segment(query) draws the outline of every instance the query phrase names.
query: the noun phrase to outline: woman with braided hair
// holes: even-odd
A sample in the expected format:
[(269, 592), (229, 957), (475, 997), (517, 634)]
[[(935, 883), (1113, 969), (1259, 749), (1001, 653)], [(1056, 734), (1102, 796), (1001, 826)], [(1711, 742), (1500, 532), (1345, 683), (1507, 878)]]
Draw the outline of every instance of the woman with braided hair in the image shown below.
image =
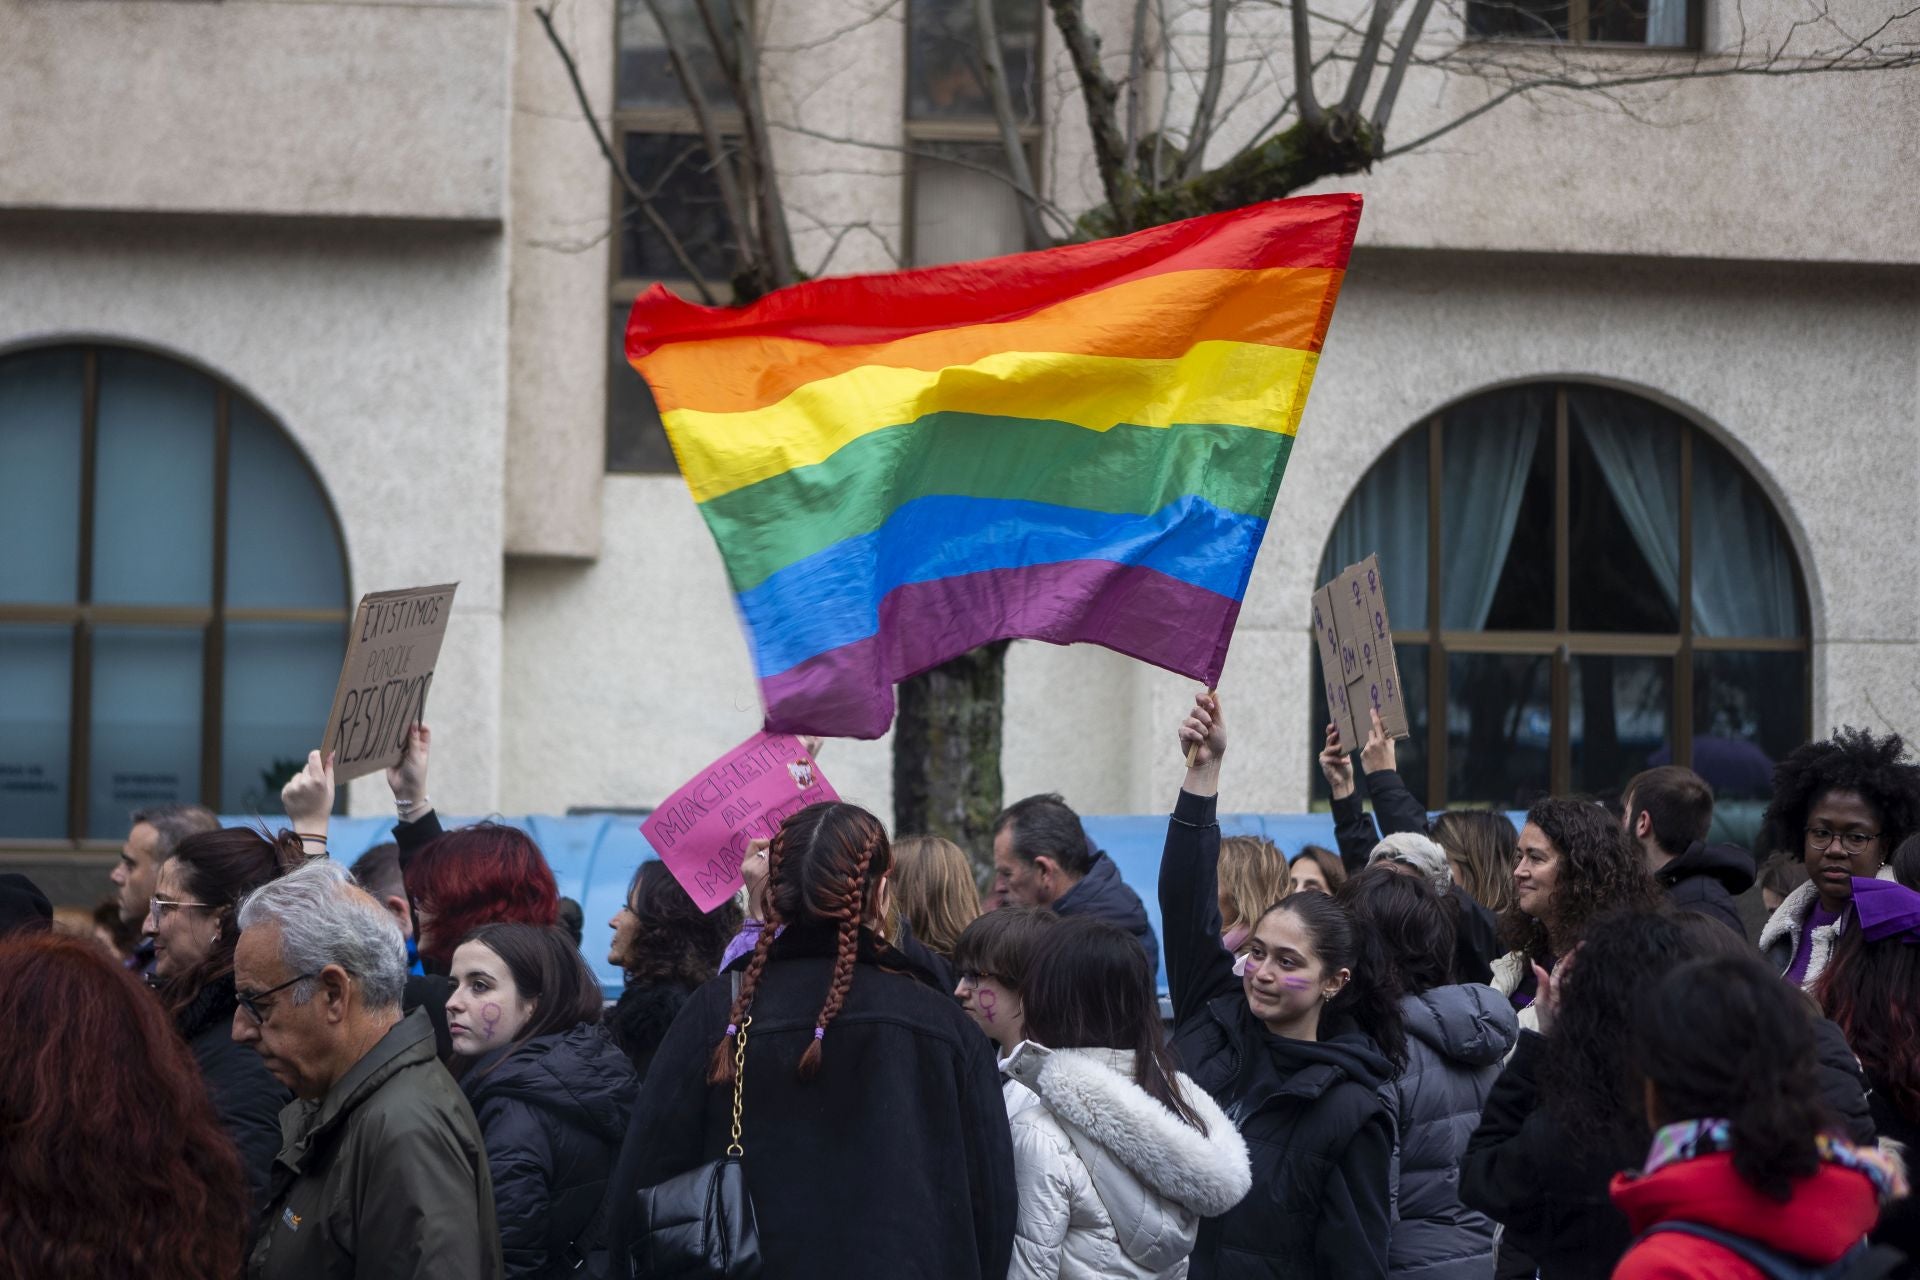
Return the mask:
[(999, 1279), (1008, 1271), (1014, 1226), (1014, 1173), (1008, 1126), (992, 1047), (923, 965), (884, 939), (892, 851), (879, 820), (855, 805), (812, 805), (789, 818), (767, 849), (766, 921), (753, 948), (691, 997), (662, 1042), (648, 1072), (611, 1188), (609, 1249), (616, 1275), (630, 1275), (634, 1193), (721, 1157), (731, 1140), (736, 1049), (745, 1038), (740, 1145), (768, 1277)]

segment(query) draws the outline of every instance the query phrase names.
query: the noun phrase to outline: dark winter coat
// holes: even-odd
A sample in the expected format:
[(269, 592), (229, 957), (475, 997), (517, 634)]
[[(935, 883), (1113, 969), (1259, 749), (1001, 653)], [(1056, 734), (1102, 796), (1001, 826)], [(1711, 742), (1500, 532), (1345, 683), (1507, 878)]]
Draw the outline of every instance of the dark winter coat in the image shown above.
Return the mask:
[(1408, 1066), (1380, 1090), (1396, 1121), (1398, 1173), (1397, 1216), (1391, 1233), (1390, 1274), (1398, 1280), (1484, 1280), (1493, 1271), (1495, 1223), (1461, 1203), (1458, 1167), (1504, 1059), (1518, 1036), (1517, 1018), (1508, 1000), (1485, 985), (1452, 985), (1405, 997), (1401, 1003), (1408, 1039)]
[(248, 1269), (249, 1280), (498, 1280), (502, 1271), (492, 1185), (479, 1128), (464, 1095), (434, 1054), (431, 1025), (418, 1011), (402, 1019), (318, 1101), (296, 1100), (282, 1114), (283, 1147), (276, 1160), (269, 1206), (253, 1246)]
[[(1910, 1195), (1886, 1206), (1872, 1234), (1875, 1243), (1886, 1244), (1906, 1252), (1909, 1260), (1906, 1270), (1897, 1274), (1904, 1276), (1920, 1276), (1920, 1197)], [(1920, 1121), (1901, 1113), (1894, 1098), (1879, 1081), (1874, 1080), (1870, 1099), (1871, 1114), (1879, 1137), (1902, 1143), (1911, 1179), (1920, 1169)]]
[(1696, 842), (1653, 874), (1666, 891), (1669, 901), (1680, 909), (1704, 915), (1726, 925), (1744, 939), (1748, 936), (1733, 895), (1746, 892), (1755, 881), (1755, 866), (1752, 855), (1735, 845)]
[(274, 1159), (281, 1146), (280, 1112), (292, 1099), (292, 1093), (269, 1073), (255, 1049), (232, 1039), (232, 1023), (237, 1006), (236, 983), (230, 974), (209, 983), (177, 1017), (175, 1022), (198, 1064), (210, 1098), (226, 1132), (238, 1148), (256, 1212), (264, 1207)]
[(1357, 1280), (1387, 1276), (1394, 1123), (1378, 1091), (1394, 1073), (1392, 1065), (1364, 1033), (1345, 1021), (1324, 1024), (1316, 1043), (1273, 1036), (1251, 1013), (1220, 938), (1217, 880), (1219, 837), (1214, 798), (1180, 794), (1169, 828), (1158, 881), (1175, 1028), (1174, 1050), (1183, 1070), (1218, 1102), (1240, 1129), (1252, 1160), (1253, 1190), (1232, 1211), (1202, 1223), (1190, 1274), (1196, 1280), (1273, 1277)]
[(1103, 851), (1095, 850), (1089, 870), (1073, 887), (1050, 905), (1059, 917), (1087, 916), (1109, 921), (1125, 929), (1138, 940), (1149, 956), (1150, 977), (1157, 977), (1159, 962), (1159, 945), (1142, 903), (1136, 892), (1124, 882), (1117, 866)]
[[(1609, 1197), (1613, 1174), (1643, 1164), (1648, 1140), (1644, 1133), (1625, 1135), (1603, 1148), (1574, 1142), (1544, 1104), (1539, 1092), (1539, 1072), (1548, 1041), (1534, 1031), (1523, 1031), (1513, 1054), (1493, 1088), (1461, 1165), (1462, 1201), (1506, 1226), (1505, 1243), (1535, 1261), (1543, 1280), (1606, 1280), (1632, 1238), (1628, 1223)], [(1820, 1058), (1819, 1077), (1823, 1100), (1841, 1118), (1843, 1132), (1855, 1142), (1872, 1143), (1874, 1130), (1866, 1109), (1865, 1082), (1837, 1027), (1822, 1018), (1814, 1022)]]
[(614, 1041), (627, 1056), (638, 1079), (644, 1080), (654, 1056), (672, 1024), (692, 993), (689, 988), (674, 982), (641, 982), (628, 984), (607, 1016), (607, 1027)]
[[(772, 945), (752, 1006), (744, 1073), (743, 1161), (770, 1279), (1003, 1280), (1011, 1257), (1015, 1210), (1012, 1148), (993, 1047), (934, 980), (863, 930), (858, 963), (842, 1008), (825, 1033), (819, 1073), (809, 1082), (796, 1075), (831, 980), (835, 948), (834, 928), (812, 923), (790, 925)], [(693, 994), (661, 1044), (645, 1081), (609, 1192), (610, 1249), (614, 1276), (626, 1275), (634, 1192), (721, 1157), (729, 1141), (733, 1088), (707, 1084), (708, 1062), (724, 1035), (732, 999), (731, 975), (722, 975)]]
[(506, 1275), (514, 1278), (567, 1277), (593, 1247), (587, 1236), (605, 1196), (607, 1179), (627, 1131), (639, 1083), (631, 1064), (600, 1023), (582, 1023), (565, 1032), (535, 1037), (503, 1057), (482, 1058), (462, 1077), (461, 1084), (479, 1122), (492, 1179)]

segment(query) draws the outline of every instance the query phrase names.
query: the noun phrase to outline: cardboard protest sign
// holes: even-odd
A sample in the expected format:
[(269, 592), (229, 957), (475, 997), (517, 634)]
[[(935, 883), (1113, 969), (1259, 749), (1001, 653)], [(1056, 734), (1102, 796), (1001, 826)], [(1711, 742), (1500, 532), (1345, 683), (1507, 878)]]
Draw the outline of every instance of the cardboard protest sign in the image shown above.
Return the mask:
[(662, 803), (641, 825), (641, 833), (702, 911), (711, 911), (741, 888), (740, 866), (751, 840), (772, 837), (787, 817), (811, 804), (839, 798), (797, 736), (761, 732), (712, 763)]
[(1364, 739), (1356, 733), (1355, 721), (1347, 696), (1347, 686), (1341, 674), (1342, 666), (1337, 635), (1333, 620), (1335, 612), (1329, 588), (1323, 587), (1314, 593), (1312, 600), (1312, 623), (1319, 655), (1329, 719), (1338, 728), (1340, 749), (1347, 753), (1358, 750)]
[[(1404, 692), (1391, 637), (1377, 555), (1372, 555), (1342, 571), (1332, 582), (1315, 593), (1316, 620), (1324, 616), (1331, 626), (1330, 642), (1338, 656), (1344, 686), (1340, 701), (1349, 714), (1356, 736), (1350, 741), (1346, 735), (1346, 725), (1342, 722), (1342, 748), (1354, 750), (1363, 742), (1371, 723), (1370, 710), (1378, 709), (1388, 733), (1399, 739), (1410, 735), (1410, 726), (1404, 702)], [(1323, 665), (1328, 641), (1322, 640)]]
[(321, 752), (336, 752), (335, 779), (338, 784), (397, 764), (403, 755), (411, 726), (424, 720), (424, 709), (457, 587), (456, 583), (368, 594), (362, 598), (356, 612), (341, 673), (322, 740)]

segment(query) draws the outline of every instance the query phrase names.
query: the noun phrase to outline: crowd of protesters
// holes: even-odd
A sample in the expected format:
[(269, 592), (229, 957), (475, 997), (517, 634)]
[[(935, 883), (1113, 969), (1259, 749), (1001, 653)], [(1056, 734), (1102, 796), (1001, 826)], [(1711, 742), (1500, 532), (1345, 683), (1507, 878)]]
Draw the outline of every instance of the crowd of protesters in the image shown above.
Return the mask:
[[(1779, 763), (1763, 824), (1773, 857), (1712, 841), (1713, 790), (1688, 768), (1657, 766), (1629, 781), (1615, 809), (1582, 797), (1541, 799), (1518, 825), (1495, 812), (1427, 813), (1409, 793), (1377, 716), (1355, 763), (1330, 727), (1319, 761), (1331, 792), (1334, 841), (1285, 853), (1262, 837), (1222, 834), (1218, 811), (1229, 736), (1219, 697), (1199, 695), (1169, 745), (1185, 758), (1158, 872), (1159, 925), (1060, 795), (1021, 799), (994, 822), (990, 878), (947, 839), (889, 833), (858, 806), (816, 804), (749, 849), (737, 898), (705, 913), (657, 860), (634, 870), (606, 952), (626, 982), (605, 1000), (540, 848), (519, 829), (490, 823), (444, 830), (426, 790), (432, 735), (420, 725), (387, 778), (396, 806), (393, 838), (346, 867), (326, 855), (332, 768), (316, 751), (283, 793), (286, 829), (227, 828), (193, 805), (136, 812), (90, 938), (54, 931), (48, 899), (20, 875), (0, 875), (0, 1275), (37, 1278), (618, 1277), (1146, 1277), (1446, 1280), (1914, 1275), (1920, 1232), (1904, 1161), (1920, 1130), (1920, 772), (1899, 738), (1846, 729)], [(1751, 938), (1736, 899), (1758, 886), (1768, 918)]]

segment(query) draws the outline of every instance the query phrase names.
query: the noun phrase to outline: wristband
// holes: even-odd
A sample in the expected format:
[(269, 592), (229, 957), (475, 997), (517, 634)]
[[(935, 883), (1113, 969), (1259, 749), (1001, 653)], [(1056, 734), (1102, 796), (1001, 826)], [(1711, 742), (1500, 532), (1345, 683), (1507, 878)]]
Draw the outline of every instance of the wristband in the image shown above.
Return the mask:
[(327, 838), (326, 834), (304, 833), (295, 832), (296, 838), (302, 842), (309, 841), (317, 841), (323, 844), (327, 844)]
[(410, 822), (414, 820), (414, 815), (423, 815), (432, 809), (430, 797), (423, 796), (420, 800), (412, 802), (403, 801), (396, 799), (395, 804), (398, 816), (404, 822)]

